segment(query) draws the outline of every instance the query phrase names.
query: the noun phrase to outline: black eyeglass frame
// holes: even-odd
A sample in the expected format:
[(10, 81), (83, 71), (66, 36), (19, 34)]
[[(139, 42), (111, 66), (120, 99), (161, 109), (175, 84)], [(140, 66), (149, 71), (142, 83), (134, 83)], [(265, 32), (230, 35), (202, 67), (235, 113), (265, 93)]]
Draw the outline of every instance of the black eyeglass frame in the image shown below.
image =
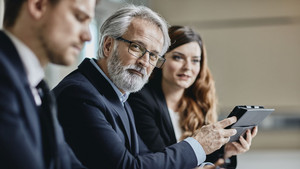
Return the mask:
[[(129, 43), (128, 50), (128, 54), (129, 53), (134, 56), (138, 58), (140, 58), (144, 56), (148, 51), (149, 54), (153, 54), (158, 56), (158, 58), (155, 65), (150, 62), (151, 59), (149, 58), (149, 63), (153, 66), (158, 67), (156, 68), (161, 68), (165, 62), (166, 59), (161, 56), (157, 54), (155, 54), (152, 52), (151, 52), (148, 50), (142, 45), (132, 41), (125, 39), (121, 37), (119, 37), (114, 39), (121, 41), (128, 43)], [(133, 54), (129, 51), (130, 50), (130, 46), (132, 43), (136, 44), (145, 50), (140, 52), (143, 52), (141, 56), (137, 56)], [(150, 55), (148, 56), (150, 57)]]

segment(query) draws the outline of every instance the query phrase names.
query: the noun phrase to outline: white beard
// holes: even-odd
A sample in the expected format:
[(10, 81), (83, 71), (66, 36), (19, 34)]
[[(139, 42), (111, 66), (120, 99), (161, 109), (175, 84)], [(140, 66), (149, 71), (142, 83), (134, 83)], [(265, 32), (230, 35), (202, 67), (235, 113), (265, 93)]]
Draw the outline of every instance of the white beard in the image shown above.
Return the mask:
[[(139, 91), (148, 81), (150, 75), (147, 75), (145, 68), (135, 65), (122, 66), (118, 56), (117, 50), (114, 50), (112, 57), (108, 59), (108, 73), (113, 83), (120, 89), (126, 92), (130, 93)], [(129, 72), (128, 69), (133, 69), (143, 74), (143, 77), (140, 76)]]

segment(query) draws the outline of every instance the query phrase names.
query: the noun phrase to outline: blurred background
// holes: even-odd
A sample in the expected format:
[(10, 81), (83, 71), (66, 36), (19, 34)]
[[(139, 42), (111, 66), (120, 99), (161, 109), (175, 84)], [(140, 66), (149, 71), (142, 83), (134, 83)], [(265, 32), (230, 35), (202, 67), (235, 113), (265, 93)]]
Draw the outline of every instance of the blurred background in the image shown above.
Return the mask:
[[(68, 68), (54, 65), (49, 65), (46, 69), (47, 80), (52, 88), (64, 77), (76, 67), (86, 57), (95, 57), (97, 52), (99, 27), (104, 20), (118, 8), (128, 3), (132, 3), (147, 6), (159, 13), (172, 25), (189, 25), (202, 35), (208, 54), (208, 63), (216, 82), (217, 93), (219, 100), (218, 110), (222, 119), (226, 117), (236, 105), (262, 105), (267, 108), (275, 108), (275, 112), (265, 119), (259, 127), (259, 133), (253, 141), (250, 151), (238, 157), (238, 169), (267, 169), (300, 168), (300, 67), (300, 0), (294, 0), (185, 0), (102, 0), (96, 10), (96, 18), (90, 26), (93, 38), (91, 42), (86, 43), (85, 47), (78, 59), (77, 63)], [(0, 0), (0, 23), (2, 23), (3, 0)]]

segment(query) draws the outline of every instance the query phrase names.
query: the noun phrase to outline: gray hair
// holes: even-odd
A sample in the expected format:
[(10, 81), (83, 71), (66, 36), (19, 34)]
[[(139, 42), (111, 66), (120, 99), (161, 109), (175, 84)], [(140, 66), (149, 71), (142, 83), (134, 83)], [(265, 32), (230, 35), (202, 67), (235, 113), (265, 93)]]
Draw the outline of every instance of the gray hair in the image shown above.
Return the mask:
[(116, 38), (121, 37), (127, 30), (130, 24), (133, 19), (138, 17), (149, 21), (158, 26), (161, 30), (163, 34), (164, 40), (163, 47), (161, 52), (160, 55), (163, 55), (167, 50), (170, 45), (170, 39), (168, 33), (168, 25), (164, 18), (162, 18), (159, 14), (144, 6), (136, 6), (131, 4), (121, 8), (118, 10), (105, 21), (102, 25), (100, 29), (100, 39), (98, 53), (98, 58), (103, 58), (104, 56), (103, 51), (103, 47), (104, 39), (109, 36)]

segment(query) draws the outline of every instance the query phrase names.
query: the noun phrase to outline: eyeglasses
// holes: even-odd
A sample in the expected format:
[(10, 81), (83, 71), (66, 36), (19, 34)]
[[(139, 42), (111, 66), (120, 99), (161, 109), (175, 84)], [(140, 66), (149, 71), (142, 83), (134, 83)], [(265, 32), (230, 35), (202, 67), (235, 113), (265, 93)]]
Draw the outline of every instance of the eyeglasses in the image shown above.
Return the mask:
[(116, 40), (122, 41), (128, 43), (129, 43), (128, 52), (132, 55), (138, 58), (140, 58), (144, 56), (148, 51), (149, 55), (149, 63), (153, 66), (158, 67), (156, 68), (161, 68), (165, 61), (165, 58), (164, 58), (157, 54), (149, 51), (143, 46), (142, 45), (132, 41), (127, 40), (121, 37), (116, 38)]

